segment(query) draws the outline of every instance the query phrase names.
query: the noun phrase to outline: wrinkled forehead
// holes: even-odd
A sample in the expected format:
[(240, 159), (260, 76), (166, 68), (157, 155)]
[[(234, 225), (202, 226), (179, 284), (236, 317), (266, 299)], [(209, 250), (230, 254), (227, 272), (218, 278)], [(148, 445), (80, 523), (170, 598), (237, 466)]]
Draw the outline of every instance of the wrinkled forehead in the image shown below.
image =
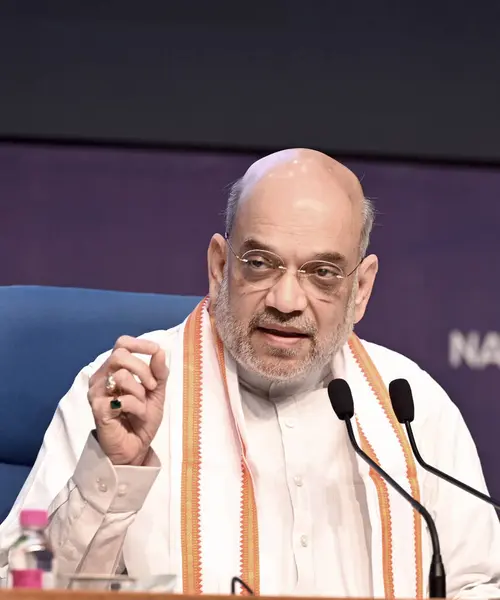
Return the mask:
[(311, 160), (294, 151), (286, 151), (268, 161), (255, 163), (247, 173), (243, 182), (244, 186), (236, 216), (234, 232), (242, 243), (248, 237), (260, 239), (279, 247), (281, 251), (310, 248), (318, 252), (335, 249), (348, 253), (358, 247), (362, 224), (362, 190), (354, 175), (343, 166), (330, 159), (323, 161), (314, 156)]

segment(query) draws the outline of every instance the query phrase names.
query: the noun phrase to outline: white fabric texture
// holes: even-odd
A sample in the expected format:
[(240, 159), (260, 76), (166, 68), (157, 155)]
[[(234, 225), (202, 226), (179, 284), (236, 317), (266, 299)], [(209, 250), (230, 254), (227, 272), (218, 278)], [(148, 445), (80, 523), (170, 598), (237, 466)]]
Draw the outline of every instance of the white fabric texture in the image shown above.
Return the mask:
[[(368, 480), (368, 470), (352, 453), (343, 426), (332, 413), (322, 378), (310, 388), (290, 390), (286, 397), (274, 397), (272, 388), (264, 395), (240, 378), (235, 365), (226, 357), (232, 411), (245, 437), (255, 490), (259, 521), (261, 594), (344, 596), (383, 596), (381, 570), (374, 547), (380, 537), (374, 492)], [(45, 437), (37, 462), (6, 521), (0, 527), (0, 562), (4, 576), (8, 548), (18, 533), (18, 511), (23, 507), (52, 508), (51, 537), (65, 573), (109, 573), (124, 566), (134, 576), (171, 572), (181, 576), (180, 492), (182, 441), (182, 325), (174, 329), (145, 335), (165, 349), (170, 370), (165, 416), (153, 444), (159, 467), (113, 467), (90, 434), (94, 426), (86, 395), (89, 377), (107, 357), (106, 353), (80, 372), (68, 394), (61, 401)], [(421, 501), (436, 519), (448, 581), (448, 594), (454, 597), (499, 597), (500, 529), (494, 510), (435, 477), (419, 470)], [(204, 572), (203, 592), (228, 593), (231, 576), (239, 574), (234, 488), (226, 485), (240, 474), (232, 460), (220, 460), (220, 447), (236, 450), (233, 435), (216, 428), (217, 412), (226, 410), (218, 401), (216, 360), (204, 375), (214, 391), (204, 397), (205, 421), (209, 427), (203, 429), (202, 501), (207, 510), (202, 513)], [(404, 376), (412, 384), (416, 411), (414, 431), (423, 455), (431, 463), (480, 490), (486, 490), (475, 446), (457, 409), (437, 383), (409, 359), (374, 344), (363, 342), (386, 385), (393, 379)], [(397, 481), (404, 485), (406, 476), (396, 447), (386, 442), (392, 432), (384, 430), (372, 396), (356, 368), (348, 345), (334, 363), (332, 372), (349, 380), (365, 435), (377, 444), (377, 457)], [(393, 537), (395, 562), (394, 581), (398, 596), (414, 597), (415, 584), (408, 538), (397, 534)], [(413, 516), (405, 502), (391, 495), (394, 532), (407, 531)], [(423, 531), (424, 577), (428, 573), (429, 540)], [(218, 554), (218, 545), (227, 549), (224, 555)]]

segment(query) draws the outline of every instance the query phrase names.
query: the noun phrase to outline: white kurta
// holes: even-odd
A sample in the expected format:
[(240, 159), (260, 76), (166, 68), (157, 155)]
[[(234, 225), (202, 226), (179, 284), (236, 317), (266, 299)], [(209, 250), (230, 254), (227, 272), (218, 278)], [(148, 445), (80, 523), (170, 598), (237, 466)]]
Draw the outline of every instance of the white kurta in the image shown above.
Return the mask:
[(336, 417), (320, 389), (332, 378), (310, 380), (301, 390), (281, 390), (276, 386), (269, 386), (263, 391), (261, 382), (243, 373), (241, 388), (253, 472), (255, 476), (260, 528), (273, 534), (260, 537), (261, 577), (272, 585), (270, 593), (361, 597), (372, 595), (369, 554), (368, 550), (370, 542), (368, 513), (362, 480), (352, 466), (351, 448), (345, 441), (345, 426)]
[[(371, 593), (369, 522), (363, 488), (353, 466), (355, 459), (342, 426), (325, 400), (322, 378), (282, 394), (272, 388), (266, 392), (251, 378), (242, 373), (240, 389), (248, 441), (248, 455), (254, 480), (259, 523), (261, 594), (369, 597)], [(171, 530), (169, 481), (166, 466), (169, 462), (169, 421), (165, 418), (152, 445), (159, 463), (156, 467), (112, 467), (91, 434), (94, 425), (87, 399), (88, 379), (106, 358), (106, 353), (80, 372), (68, 394), (62, 399), (45, 437), (37, 462), (6, 521), (0, 527), (0, 564), (5, 577), (6, 551), (17, 535), (19, 510), (23, 507), (51, 508), (53, 512), (50, 533), (63, 573), (81, 572), (107, 574), (125, 566), (133, 576), (168, 572), (175, 563)], [(422, 502), (436, 519), (446, 570), (449, 596), (466, 597), (500, 597), (500, 526), (493, 509), (433, 476), (419, 471)], [(414, 430), (421, 452), (428, 462), (479, 489), (486, 490), (475, 446), (457, 408), (431, 377), (405, 357), (374, 344), (364, 344), (387, 386), (393, 378), (407, 378), (413, 389), (416, 415)], [(178, 339), (175, 329), (145, 335), (165, 348), (168, 363)], [(229, 593), (229, 580), (205, 592)], [(339, 355), (333, 367), (335, 376), (342, 376), (343, 355)]]

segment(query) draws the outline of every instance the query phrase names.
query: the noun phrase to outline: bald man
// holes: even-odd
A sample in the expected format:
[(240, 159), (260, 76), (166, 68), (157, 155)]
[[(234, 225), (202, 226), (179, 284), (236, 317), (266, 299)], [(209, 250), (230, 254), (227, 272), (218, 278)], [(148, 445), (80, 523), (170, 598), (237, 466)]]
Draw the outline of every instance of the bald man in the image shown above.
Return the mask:
[(355, 400), (354, 430), (361, 446), (432, 513), (438, 526), (450, 597), (499, 597), (500, 549), (499, 524), (493, 510), (416, 467), (405, 437), (392, 411), (386, 387), (395, 378), (406, 378), (412, 386), (416, 406), (415, 437), (428, 462), (485, 492), (485, 485), (474, 443), (456, 407), (436, 382), (409, 359), (375, 344), (360, 340), (352, 331), (366, 310), (377, 272), (377, 256), (366, 254), (374, 212), (353, 172), (319, 152), (300, 149), (275, 153), (253, 164), (232, 189), (228, 201), (225, 237), (215, 233), (208, 248), (209, 295), (182, 324), (172, 330), (149, 333), (137, 339), (122, 336), (111, 350), (83, 369), (60, 403), (32, 472), (0, 534), (0, 547), (5, 551), (17, 534), (18, 511), (24, 506), (48, 507), (52, 516), (49, 532), (63, 574), (107, 575), (124, 572), (136, 577), (170, 573), (177, 576), (176, 592), (226, 594), (235, 575), (256, 593), (274, 595), (425, 598), (431, 554), (427, 531), (419, 516), (352, 452), (343, 424), (333, 414), (326, 387), (335, 377), (348, 381)]

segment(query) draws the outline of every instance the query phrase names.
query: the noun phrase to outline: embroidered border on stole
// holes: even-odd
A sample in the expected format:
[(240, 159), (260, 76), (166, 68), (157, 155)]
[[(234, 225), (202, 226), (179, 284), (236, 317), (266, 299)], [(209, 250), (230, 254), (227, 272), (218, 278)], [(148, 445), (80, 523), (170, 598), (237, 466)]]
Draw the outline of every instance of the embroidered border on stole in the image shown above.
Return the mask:
[[(203, 311), (207, 308), (208, 300), (204, 299), (187, 319), (184, 334), (183, 363), (183, 448), (181, 498), (181, 538), (183, 581), (183, 594), (198, 595), (203, 593), (201, 566), (200, 493), (200, 435), (202, 406), (201, 397), (202, 361), (201, 357), (202, 345), (202, 325)], [(246, 460), (246, 449), (238, 433), (242, 451), (241, 472), (240, 539), (240, 553), (241, 579), (259, 596), (260, 590), (259, 547), (257, 512), (255, 497), (250, 473)], [(223, 345), (212, 326), (218, 361), (228, 404), (229, 398)], [(240, 594), (248, 595), (243, 588)]]
[(181, 485), (181, 535), (183, 586), (183, 594), (198, 595), (202, 593), (201, 569), (200, 518), (200, 469), (201, 383), (202, 368), (201, 357), (201, 327), (202, 305), (200, 304), (188, 318), (185, 326), (183, 352), (183, 451)]
[[(257, 510), (254, 491), (249, 468), (246, 461), (246, 447), (238, 431), (238, 435), (242, 450), (242, 459), (241, 463), (242, 473), (241, 505), (240, 514), (240, 558), (241, 578), (253, 591), (255, 595), (260, 595), (259, 543)], [(223, 345), (212, 324), (212, 330), (216, 340), (216, 349), (221, 375), (223, 379), (227, 402), (229, 403), (229, 391), (227, 383)], [(243, 587), (240, 595), (249, 595)], [(238, 429), (235, 422), (236, 431)]]
[[(382, 520), (381, 526), (382, 532), (382, 554), (383, 574), (385, 598), (395, 598), (394, 585), (394, 579), (392, 567), (392, 559), (393, 553), (391, 529), (391, 521), (389, 495), (386, 483), (377, 472), (370, 468), (370, 476), (376, 488)], [(363, 451), (373, 460), (380, 465), (379, 461), (359, 423), (359, 421), (356, 417), (356, 422)]]
[[(388, 391), (368, 353), (357, 336), (353, 334), (350, 338), (348, 343), (354, 357), (388, 419), (396, 435), (404, 453), (408, 478), (413, 497), (420, 502), (420, 492), (417, 477), (416, 466), (407, 440), (402, 428), (393, 411)], [(392, 569), (392, 543), (389, 500), (387, 485), (376, 472), (370, 469), (370, 475), (375, 484), (379, 499), (382, 522), (382, 551), (384, 570), (384, 585), (386, 597), (394, 598), (394, 585)], [(414, 536), (416, 563), (416, 598), (423, 598), (422, 534), (421, 523), (421, 516), (413, 510), (414, 528)], [(380, 464), (363, 432), (357, 423), (363, 450), (374, 460)]]

